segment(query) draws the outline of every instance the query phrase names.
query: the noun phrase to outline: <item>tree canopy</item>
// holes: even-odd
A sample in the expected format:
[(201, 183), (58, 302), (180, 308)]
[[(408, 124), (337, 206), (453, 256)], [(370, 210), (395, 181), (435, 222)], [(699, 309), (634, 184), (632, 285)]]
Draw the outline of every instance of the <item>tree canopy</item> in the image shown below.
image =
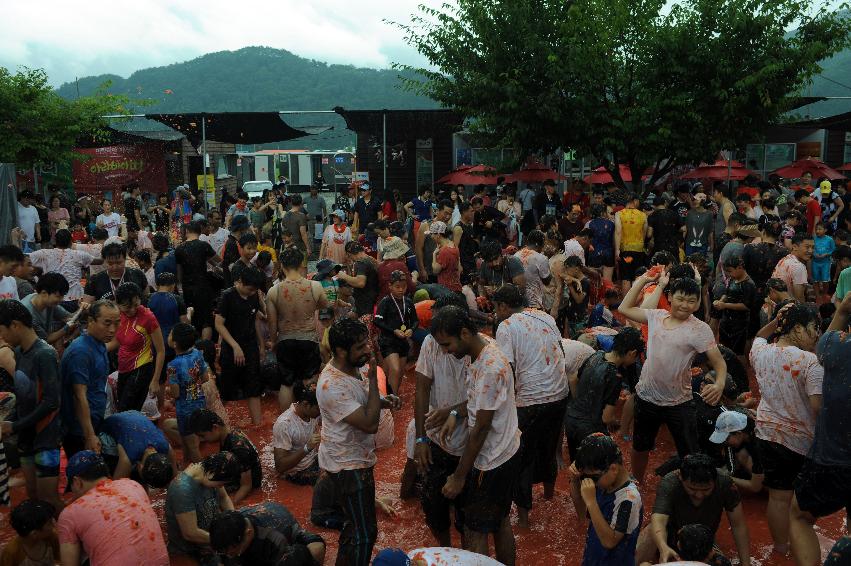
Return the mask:
[(106, 133), (106, 123), (100, 116), (126, 113), (129, 98), (108, 94), (104, 91), (109, 85), (105, 84), (93, 95), (71, 100), (62, 99), (48, 84), (48, 78), (44, 71), (24, 68), (13, 74), (0, 66), (0, 162), (9, 162), (28, 167), (36, 164), (69, 162), (75, 155), (73, 149), (80, 137), (89, 136), (98, 139)]
[(805, 0), (687, 0), (675, 3), (666, 13), (664, 0), (457, 0), (457, 4), (433, 8), (422, 6), (409, 23), (396, 23), (406, 33), (406, 40), (429, 61), (431, 68), (396, 67), (419, 73), (419, 78), (407, 81), (408, 87), (467, 114), (474, 132), (490, 145), (507, 145), (528, 153), (570, 148), (593, 155), (608, 167), (617, 184), (623, 185), (617, 164), (630, 165), (633, 179), (638, 179), (646, 167), (655, 167), (657, 178), (677, 164), (709, 159), (720, 150), (740, 148), (785, 116), (797, 95), (821, 69), (818, 63), (849, 45), (851, 19)]

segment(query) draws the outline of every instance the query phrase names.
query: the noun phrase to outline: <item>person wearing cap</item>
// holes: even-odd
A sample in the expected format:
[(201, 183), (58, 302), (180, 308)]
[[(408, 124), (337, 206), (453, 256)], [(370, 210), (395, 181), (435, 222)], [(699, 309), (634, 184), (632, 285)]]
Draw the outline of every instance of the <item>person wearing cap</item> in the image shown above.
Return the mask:
[(266, 308), (267, 322), (275, 344), (275, 353), (280, 366), (281, 382), (279, 392), (279, 402), (283, 411), (290, 406), (292, 399), (292, 388), (295, 382), (309, 380), (319, 373), (321, 366), (319, 343), (314, 320), (318, 310), (332, 306), (321, 282), (306, 279), (301, 272), (304, 260), (303, 252), (297, 248), (285, 248), (281, 253), (280, 264), (285, 277), (271, 288), (266, 298)]
[(711, 442), (720, 445), (724, 449), (728, 471), (734, 484), (740, 488), (753, 493), (759, 493), (762, 489), (765, 476), (760, 448), (754, 431), (756, 424), (742, 409), (733, 409), (731, 410), (722, 410), (716, 419), (714, 431), (709, 438)]
[(791, 242), (791, 253), (780, 260), (772, 273), (772, 278), (780, 279), (786, 283), (788, 290), (797, 301), (804, 302), (809, 279), (807, 271), (807, 264), (812, 257), (814, 245), (812, 236), (808, 233), (802, 233), (793, 235)]
[(704, 193), (700, 192), (695, 194), (692, 203), (692, 208), (688, 212), (684, 220), (683, 230), (685, 239), (685, 253), (687, 257), (695, 253), (707, 253), (714, 245), (713, 218), (713, 214), (704, 207), (707, 198)]
[(437, 277), (437, 283), (452, 291), (460, 293), (462, 288), (460, 280), (461, 271), (460, 254), (458, 248), (448, 237), (448, 228), (446, 223), (437, 220), (430, 222), (429, 233), (436, 245), (431, 258), (433, 274)]
[(79, 566), (86, 556), (88, 565), (129, 564), (144, 566), (167, 566), (170, 562), (159, 521), (144, 487), (135, 481), (128, 478), (113, 480), (109, 478), (109, 469), (100, 455), (90, 449), (77, 453), (69, 459), (66, 470), (67, 480), (75, 499), (59, 515), (57, 526), (62, 564), (66, 566)]
[(340, 209), (334, 209), (330, 216), (332, 223), (325, 227), (322, 238), (319, 255), (319, 260), (328, 259), (337, 264), (345, 264), (346, 258), (345, 245), (352, 240), (352, 236), (351, 229), (345, 224), (346, 216), (344, 211)]
[(353, 208), (354, 214), (352, 225), (352, 231), (365, 236), (369, 245), (374, 249), (376, 246), (376, 237), (374, 232), (367, 227), (376, 220), (383, 217), (382, 208), (382, 204), (379, 199), (375, 198), (370, 183), (365, 181), (358, 187), (359, 197)]
[(379, 291), (377, 299), (379, 302), (385, 297), (390, 294), (390, 284), (391, 274), (396, 271), (400, 271), (404, 273), (407, 286), (406, 294), (412, 294), (416, 289), (416, 285), (410, 272), (407, 265), (406, 259), (409, 249), (406, 243), (400, 238), (392, 236), (385, 240), (382, 255), (382, 260), (378, 265), (377, 270)]
[(843, 200), (839, 194), (833, 190), (831, 181), (824, 179), (819, 185), (819, 190), (815, 192), (815, 199), (819, 202), (822, 212), (821, 221), (824, 223), (831, 233), (837, 228), (837, 220), (842, 214), (845, 207)]
[(448, 225), (455, 207), (449, 199), (443, 199), (438, 203), (438, 207), (432, 219), (421, 222), (415, 237), (414, 247), (417, 257), (418, 271), (418, 281), (422, 283), (434, 282), (433, 263), (434, 251), (437, 247), (436, 243), (430, 235), (429, 229), (431, 222), (437, 221)]

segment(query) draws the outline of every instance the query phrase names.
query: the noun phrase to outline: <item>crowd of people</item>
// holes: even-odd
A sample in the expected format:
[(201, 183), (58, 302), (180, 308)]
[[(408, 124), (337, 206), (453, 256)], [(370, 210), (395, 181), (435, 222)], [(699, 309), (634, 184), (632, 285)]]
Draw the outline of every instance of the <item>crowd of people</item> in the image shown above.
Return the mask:
[[(612, 187), (515, 186), (423, 188), (407, 203), (396, 190), (379, 197), (368, 183), (356, 183), (330, 205), (313, 185), (308, 195), (290, 192), (284, 182), (260, 197), (225, 192), (215, 208), (185, 185), (168, 195), (144, 195), (130, 185), (112, 200), (21, 192), (13, 243), (0, 249), (0, 505), (11, 505), (10, 489), (20, 485), (25, 496), (9, 514), (17, 536), (0, 551), (0, 565), (168, 564), (170, 556), (185, 555), (202, 564), (313, 565), (325, 562), (324, 538), (303, 527), (280, 500), (244, 505), (264, 480), (259, 447), (231, 423), (234, 406), (245, 404), (253, 430), (271, 430), (275, 473), (282, 481), (312, 486), (311, 524), (339, 531), (336, 564), (528, 564), (516, 551), (516, 538), (542, 517), (535, 512), (536, 484), (552, 500), (559, 475), (566, 476), (578, 521), (587, 531), (582, 564), (731, 563), (714, 542), (726, 513), (739, 565), (750, 565), (749, 517), (743, 512), (742, 493), (768, 493), (760, 507), (772, 537), (771, 557), (789, 556), (800, 566), (823, 563), (814, 525), (817, 519), (851, 508), (851, 368), (846, 363), (851, 296), (851, 196), (842, 185), (804, 176), (796, 186), (750, 179), (736, 187), (679, 183), (640, 194)], [(393, 501), (376, 496), (374, 467), (394, 441), (394, 420), (405, 399), (412, 401), (414, 418), (406, 425), (399, 498), (418, 498), (435, 548), (375, 551), (380, 514), (394, 514)], [(647, 471), (663, 424), (676, 450), (660, 467)], [(824, 564), (849, 564), (849, 539), (841, 538)], [(163, 533), (149, 490), (166, 490)], [(264, 419), (263, 396), (271, 397), (279, 415), (273, 423)], [(647, 522), (642, 499), (654, 500)]]

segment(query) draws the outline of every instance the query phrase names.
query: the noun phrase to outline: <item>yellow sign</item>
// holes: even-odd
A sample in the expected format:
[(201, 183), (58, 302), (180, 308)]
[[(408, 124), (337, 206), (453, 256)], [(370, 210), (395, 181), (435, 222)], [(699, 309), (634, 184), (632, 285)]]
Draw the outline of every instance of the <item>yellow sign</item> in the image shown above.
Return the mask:
[[(207, 202), (209, 206), (215, 206), (216, 190), (214, 177), (211, 173), (207, 175), (197, 175), (197, 185), (199, 189), (205, 192)], [(206, 181), (206, 191), (205, 188), (205, 179)]]

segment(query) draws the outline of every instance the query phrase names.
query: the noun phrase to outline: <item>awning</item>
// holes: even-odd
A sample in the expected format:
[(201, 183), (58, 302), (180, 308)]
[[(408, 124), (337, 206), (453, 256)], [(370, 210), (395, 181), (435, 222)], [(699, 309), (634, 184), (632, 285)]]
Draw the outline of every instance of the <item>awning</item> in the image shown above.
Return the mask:
[(244, 144), (259, 144), (289, 140), (323, 132), (331, 128), (325, 126), (313, 128), (295, 129), (285, 123), (278, 112), (223, 112), (217, 113), (153, 114), (146, 114), (146, 118), (162, 123), (183, 134), (195, 146), (199, 145), (202, 137), (202, 119), (206, 120), (205, 129), (206, 139), (223, 143)]
[(455, 132), (460, 130), (463, 123), (463, 115), (453, 110), (441, 109), (401, 110), (346, 110), (340, 106), (333, 109), (345, 119), (348, 129), (360, 133), (377, 136), (381, 138), (384, 126), (384, 117), (386, 113), (388, 139), (396, 139), (403, 135), (405, 139), (428, 138), (442, 131)]

